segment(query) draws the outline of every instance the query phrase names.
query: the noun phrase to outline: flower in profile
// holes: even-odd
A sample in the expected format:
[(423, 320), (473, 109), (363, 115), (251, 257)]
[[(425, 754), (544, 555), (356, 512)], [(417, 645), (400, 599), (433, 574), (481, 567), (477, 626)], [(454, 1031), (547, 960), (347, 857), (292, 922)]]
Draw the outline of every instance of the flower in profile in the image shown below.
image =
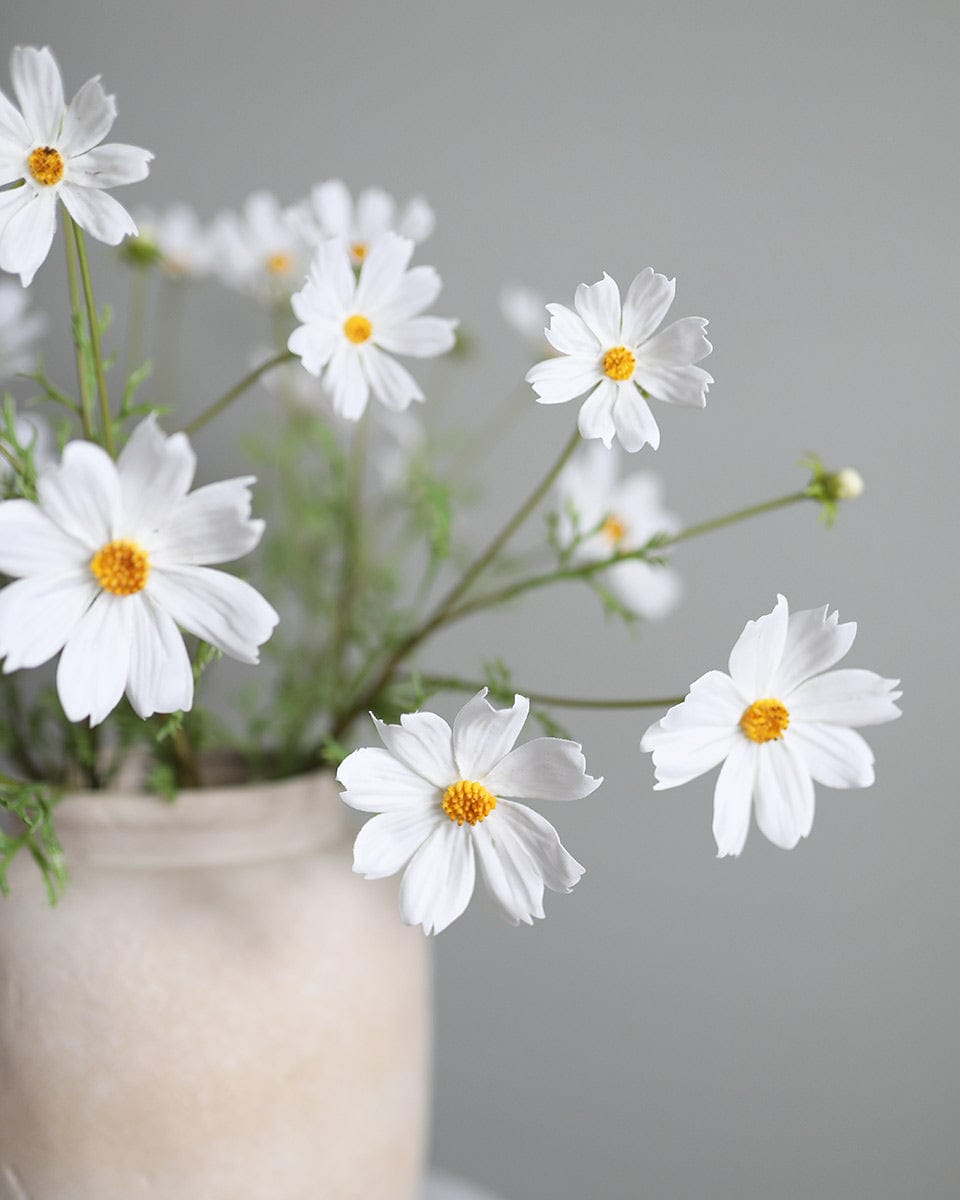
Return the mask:
[(550, 347), (546, 340), (544, 315), (546, 307), (546, 298), (534, 289), (522, 284), (509, 284), (502, 287), (499, 297), (499, 305), (501, 313), (507, 323), (535, 353), (550, 352)]
[(246, 198), (241, 213), (225, 212), (214, 220), (210, 233), (210, 239), (217, 275), (228, 285), (270, 302), (284, 300), (301, 284), (306, 273), (309, 249), (292, 216), (292, 209), (282, 207), (276, 196), (266, 191), (257, 191)]
[(17, 47), (12, 52), (10, 74), (20, 110), (0, 91), (0, 185), (18, 183), (17, 187), (0, 192), (0, 268), (20, 274), (22, 286), (28, 286), (49, 252), (56, 226), (56, 207), (58, 198), (79, 226), (97, 240), (113, 245), (137, 231), (132, 217), (105, 189), (136, 182), (146, 177), (153, 154), (141, 148), (117, 143), (100, 144), (116, 120), (116, 98), (105, 93), (97, 76), (87, 81), (66, 106), (60, 70), (49, 48)]
[[(682, 525), (678, 517), (663, 507), (661, 481), (652, 474), (637, 471), (620, 478), (617, 451), (594, 443), (582, 443), (557, 482), (558, 534), (561, 546), (572, 548), (571, 560), (579, 564), (600, 561), (641, 548), (657, 533), (676, 533)], [(677, 606), (682, 590), (681, 578), (673, 569), (628, 558), (611, 566), (596, 576), (627, 609), (651, 620), (665, 617)]]
[(331, 238), (339, 240), (347, 246), (352, 264), (356, 267), (363, 263), (376, 240), (385, 233), (394, 232), (419, 244), (430, 236), (436, 223), (433, 211), (423, 198), (414, 197), (399, 212), (394, 198), (381, 188), (371, 187), (360, 192), (355, 203), (346, 185), (339, 178), (314, 186), (308, 201), (297, 210), (304, 236), (315, 246)]
[(609, 448), (616, 436), (626, 450), (634, 453), (648, 443), (656, 450), (660, 439), (659, 429), (646, 401), (650, 398), (681, 405), (705, 407), (707, 390), (713, 379), (705, 370), (694, 365), (713, 351), (705, 335), (706, 320), (698, 317), (681, 318), (656, 333), (675, 297), (675, 283), (647, 267), (634, 278), (621, 305), (620, 289), (609, 275), (593, 285), (579, 284), (574, 298), (575, 311), (557, 303), (546, 306), (551, 318), (545, 337), (561, 356), (538, 363), (526, 375), (542, 404), (563, 403), (589, 392), (580, 410), (578, 425), (583, 438), (599, 438)]
[(29, 295), (18, 284), (8, 281), (0, 281), (0, 381), (8, 380), (18, 373), (32, 370), (36, 346), (46, 329), (46, 320), (43, 315), (29, 311)]
[(222, 563), (246, 554), (260, 542), (264, 522), (250, 518), (250, 478), (231, 479), (189, 491), (195, 471), (195, 455), (184, 433), (165, 437), (152, 415), (138, 426), (115, 462), (96, 444), (76, 440), (65, 447), (60, 464), (39, 474), (37, 503), (21, 499), (0, 502), (0, 571), (15, 578), (0, 593), (0, 648), (5, 673), (40, 665), (60, 652), (56, 688), (68, 719), (100, 724), (125, 694), (140, 717), (191, 708), (193, 696), (193, 670), (178, 626), (242, 662), (253, 663), (279, 618), (271, 606), (248, 583), (205, 564)]
[(412, 401), (423, 401), (424, 394), (409, 372), (392, 357), (393, 353), (419, 357), (434, 357), (450, 351), (454, 344), (457, 320), (422, 315), (440, 293), (441, 279), (433, 267), (423, 266), (407, 269), (415, 245), (412, 240), (387, 232), (373, 245), (357, 275), (353, 271), (345, 244), (332, 238), (318, 247), (305, 287), (291, 298), (294, 313), (301, 323), (288, 340), (288, 348), (299, 357), (307, 371), (322, 378), (336, 414), (349, 420), (358, 420), (366, 408), (370, 392), (387, 408), (403, 412)]
[(866, 741), (852, 728), (887, 722), (902, 715), (894, 702), (900, 697), (899, 682), (859, 669), (830, 670), (848, 651), (856, 634), (856, 623), (838, 624), (838, 614), (825, 607), (789, 614), (787, 600), (782, 595), (771, 613), (748, 623), (730, 654), (728, 673), (712, 670), (692, 684), (688, 696), (645, 732), (640, 748), (653, 754), (658, 790), (687, 783), (722, 762), (714, 796), (713, 830), (720, 857), (740, 854), (745, 843), (753, 806), (759, 828), (773, 844), (789, 850), (810, 833), (814, 815), (814, 781), (835, 788), (867, 787), (874, 782), (873, 755)]
[(141, 256), (151, 261), (158, 261), (165, 272), (174, 279), (199, 278), (209, 273), (214, 264), (215, 248), (210, 231), (205, 229), (195, 211), (185, 203), (176, 203), (161, 211), (145, 208), (138, 209), (136, 214), (139, 231), (137, 238), (123, 247), (134, 258)]
[(544, 888), (569, 893), (584, 870), (564, 849), (553, 826), (519, 800), (572, 800), (587, 797), (603, 780), (588, 777), (579, 744), (545, 736), (514, 747), (529, 712), (529, 700), (517, 695), (511, 708), (496, 710), (487, 701), (485, 687), (462, 707), (451, 728), (440, 716), (424, 711), (403, 715), (398, 726), (374, 720), (384, 747), (354, 750), (342, 763), (336, 776), (344, 788), (342, 799), (354, 809), (377, 814), (360, 830), (354, 846), (354, 870), (372, 880), (403, 871), (399, 910), (404, 923), (421, 926), (427, 934), (441, 931), (463, 913), (473, 893), (477, 867), (501, 914), (513, 925), (543, 917)]

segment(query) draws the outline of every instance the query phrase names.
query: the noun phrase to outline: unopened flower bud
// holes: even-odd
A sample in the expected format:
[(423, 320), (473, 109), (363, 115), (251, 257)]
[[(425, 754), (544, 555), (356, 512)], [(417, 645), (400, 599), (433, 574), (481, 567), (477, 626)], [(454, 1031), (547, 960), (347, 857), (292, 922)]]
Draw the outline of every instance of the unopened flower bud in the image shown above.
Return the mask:
[(864, 490), (864, 480), (856, 469), (849, 467), (838, 471), (835, 476), (835, 493), (838, 499), (845, 500), (852, 500), (858, 498)]

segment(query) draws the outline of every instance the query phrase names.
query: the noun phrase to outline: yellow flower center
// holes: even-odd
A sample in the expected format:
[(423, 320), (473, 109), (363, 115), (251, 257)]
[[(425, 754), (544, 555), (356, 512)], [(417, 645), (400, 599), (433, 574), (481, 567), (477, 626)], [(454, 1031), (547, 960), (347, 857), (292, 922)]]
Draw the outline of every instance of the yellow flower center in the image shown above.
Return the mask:
[(623, 540), (627, 532), (627, 528), (623, 521), (614, 514), (610, 514), (604, 521), (600, 530), (601, 534), (609, 540), (614, 546), (618, 546)]
[(28, 165), (33, 178), (42, 185), (49, 186), (59, 183), (63, 178), (65, 167), (64, 160), (57, 150), (48, 146), (42, 146), (34, 149), (28, 158)]
[(497, 805), (496, 798), (482, 785), (474, 781), (460, 780), (448, 787), (443, 797), (442, 808), (450, 820), (461, 826), (466, 822), (472, 825), (482, 822)]
[(355, 242), (350, 247), (350, 251), (353, 257), (356, 261), (361, 262), (365, 259), (368, 251), (367, 244), (360, 242)]
[(756, 701), (745, 710), (740, 720), (740, 726), (747, 738), (757, 743), (761, 743), (781, 739), (790, 722), (789, 712), (779, 700), (772, 698), (765, 698)]
[(150, 572), (149, 555), (135, 542), (119, 538), (103, 546), (90, 560), (90, 569), (103, 589), (115, 595), (126, 596), (138, 593), (146, 586)]
[(625, 346), (618, 346), (607, 351), (603, 358), (603, 370), (608, 377), (617, 381), (626, 381), (632, 377), (636, 361), (633, 352)]
[(348, 317), (344, 322), (343, 329), (348, 340), (355, 344), (360, 344), (369, 339), (372, 333), (372, 324), (364, 315), (355, 314)]
[(268, 273), (277, 276), (287, 275), (292, 269), (294, 264), (292, 256), (283, 252), (278, 252), (268, 256), (265, 264)]

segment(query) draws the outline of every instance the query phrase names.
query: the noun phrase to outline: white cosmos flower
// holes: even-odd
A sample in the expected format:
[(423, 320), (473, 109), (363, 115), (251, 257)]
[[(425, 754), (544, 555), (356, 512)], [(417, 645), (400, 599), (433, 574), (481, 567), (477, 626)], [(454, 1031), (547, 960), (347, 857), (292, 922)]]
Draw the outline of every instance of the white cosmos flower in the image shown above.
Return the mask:
[(633, 453), (646, 444), (659, 447), (659, 429), (647, 403), (649, 397), (676, 404), (703, 407), (712, 376), (695, 365), (713, 350), (704, 333), (707, 321), (698, 317), (683, 318), (656, 332), (674, 299), (675, 283), (647, 267), (633, 279), (622, 305), (617, 283), (607, 275), (593, 285), (579, 284), (575, 296), (575, 311), (557, 303), (545, 306), (552, 317), (545, 336), (562, 357), (545, 360), (526, 373), (541, 403), (562, 403), (589, 392), (579, 412), (579, 428), (583, 438), (600, 438), (608, 448), (616, 435), (625, 449)]
[(523, 284), (507, 284), (500, 290), (499, 303), (501, 314), (510, 326), (535, 353), (550, 352), (550, 347), (546, 340), (544, 314), (546, 306), (546, 298), (539, 292)]
[(12, 51), (10, 72), (19, 110), (0, 91), (0, 185), (23, 181), (19, 187), (0, 193), (0, 268), (20, 274), (23, 286), (28, 286), (49, 252), (55, 231), (57, 199), (61, 200), (78, 225), (96, 239), (114, 246), (137, 229), (132, 217), (105, 189), (136, 182), (146, 177), (153, 154), (143, 148), (113, 143), (100, 145), (116, 119), (116, 98), (105, 93), (97, 76), (87, 81), (66, 106), (60, 70), (49, 48), (17, 47)]
[(433, 231), (435, 220), (432, 208), (420, 197), (413, 198), (398, 212), (395, 199), (381, 188), (371, 187), (360, 192), (355, 204), (347, 186), (338, 178), (315, 186), (308, 200), (296, 210), (303, 234), (314, 247), (331, 238), (342, 241), (348, 249), (352, 264), (357, 267), (364, 261), (374, 242), (386, 232), (393, 232), (419, 243), (427, 239)]
[(646, 731), (640, 747), (653, 754), (658, 790), (682, 785), (723, 762), (715, 789), (713, 827), (719, 856), (738, 855), (745, 844), (753, 805), (760, 830), (776, 845), (789, 850), (810, 833), (814, 815), (814, 781), (835, 788), (866, 787), (874, 782), (873, 755), (865, 740), (851, 728), (887, 722), (901, 715), (894, 701), (900, 697), (899, 682), (859, 669), (828, 670), (848, 652), (856, 634), (856, 623), (838, 624), (838, 614), (825, 607), (789, 614), (787, 600), (782, 595), (771, 613), (748, 623), (730, 654), (729, 674), (713, 669), (693, 683), (686, 698)]
[[(678, 517), (663, 507), (661, 481), (651, 473), (635, 472), (620, 478), (618, 452), (595, 443), (582, 443), (556, 483), (559, 519), (558, 533), (562, 546), (577, 542), (572, 556), (575, 563), (593, 562), (641, 548), (655, 533), (676, 533), (682, 525)], [(597, 576), (629, 610), (652, 620), (667, 616), (675, 607), (683, 590), (679, 575), (669, 567), (652, 565), (635, 559), (616, 563)], [(571, 519), (571, 508), (577, 519)]]
[(349, 420), (358, 420), (366, 408), (370, 391), (389, 409), (403, 412), (413, 400), (422, 401), (425, 396), (412, 376), (391, 355), (395, 353), (417, 357), (434, 357), (452, 349), (457, 320), (421, 315), (438, 297), (442, 280), (432, 266), (407, 268), (415, 245), (412, 240), (387, 232), (372, 246), (357, 274), (352, 270), (347, 247), (333, 238), (318, 246), (305, 287), (291, 298), (294, 313), (302, 324), (289, 336), (288, 345), (310, 373), (322, 377), (336, 413)]
[(404, 871), (400, 891), (400, 915), (405, 924), (421, 924), (426, 933), (442, 931), (464, 911), (473, 893), (477, 863), (489, 893), (506, 919), (514, 925), (543, 917), (543, 888), (569, 893), (584, 870), (564, 849), (553, 826), (519, 800), (574, 800), (588, 796), (603, 780), (588, 777), (579, 744), (545, 736), (514, 747), (530, 708), (528, 700), (518, 695), (510, 709), (495, 710), (486, 700), (485, 687), (459, 711), (452, 728), (440, 717), (427, 711), (404, 715), (397, 726), (374, 720), (385, 748), (357, 749), (343, 761), (336, 776), (345, 789), (341, 798), (354, 809), (377, 814), (360, 829), (354, 848), (354, 870), (372, 880)]
[(247, 197), (240, 214), (229, 212), (219, 215), (213, 222), (210, 234), (215, 270), (225, 284), (270, 302), (284, 300), (304, 281), (309, 255), (309, 248), (292, 217), (292, 210), (283, 207), (275, 196), (266, 191), (258, 191)]
[(250, 478), (230, 479), (189, 492), (197, 460), (185, 434), (164, 435), (152, 415), (137, 427), (115, 464), (102, 448), (85, 441), (73, 441), (64, 448), (61, 464), (39, 475), (37, 504), (21, 499), (0, 502), (0, 571), (16, 579), (0, 592), (0, 656), (5, 656), (4, 673), (40, 665), (60, 652), (56, 685), (67, 718), (99, 724), (126, 694), (139, 716), (190, 709), (193, 695), (192, 669), (178, 625), (241, 662), (252, 663), (279, 619), (271, 606), (246, 582), (204, 564), (227, 562), (248, 553), (260, 541), (264, 522), (250, 519)]
[(159, 255), (162, 268), (173, 278), (199, 278), (209, 273), (214, 263), (216, 249), (211, 232), (203, 226), (195, 211), (185, 203), (176, 203), (159, 212), (148, 208), (136, 209), (136, 215), (140, 241), (153, 248)]
[(35, 365), (34, 357), (36, 345), (46, 328), (46, 320), (43, 315), (29, 312), (29, 294), (21, 287), (10, 281), (0, 281), (0, 380), (6, 380), (21, 372), (30, 371)]

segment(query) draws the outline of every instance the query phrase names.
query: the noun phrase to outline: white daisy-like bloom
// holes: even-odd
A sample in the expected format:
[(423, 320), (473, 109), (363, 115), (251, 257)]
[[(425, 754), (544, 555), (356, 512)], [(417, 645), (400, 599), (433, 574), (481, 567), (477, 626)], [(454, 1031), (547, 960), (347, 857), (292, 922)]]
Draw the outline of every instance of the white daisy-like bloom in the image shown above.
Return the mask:
[(693, 683), (686, 698), (646, 731), (640, 748), (653, 754), (658, 789), (672, 788), (693, 780), (722, 762), (714, 796), (713, 830), (720, 857), (742, 852), (753, 806), (759, 828), (773, 844), (789, 850), (810, 833), (814, 816), (814, 781), (833, 788), (867, 787), (874, 782), (873, 753), (854, 728), (887, 722), (902, 715), (894, 702), (900, 697), (898, 682), (861, 669), (830, 670), (849, 650), (856, 634), (856, 623), (838, 624), (838, 614), (825, 607), (789, 614), (787, 600), (781, 595), (772, 612), (747, 624), (729, 656), (729, 674), (713, 669)]
[(563, 403), (589, 392), (580, 410), (578, 424), (583, 438), (599, 438), (609, 448), (615, 436), (630, 453), (648, 444), (657, 449), (660, 439), (659, 429), (646, 400), (651, 397), (665, 402), (703, 408), (712, 376), (695, 364), (711, 353), (712, 346), (705, 336), (706, 320), (698, 317), (681, 318), (656, 333), (673, 301), (676, 283), (648, 267), (635, 276), (621, 305), (620, 288), (606, 273), (595, 285), (579, 284), (574, 298), (575, 311), (559, 304), (547, 304), (551, 322), (544, 335), (561, 356), (537, 363), (526, 375), (542, 404)]
[(551, 350), (546, 340), (544, 316), (546, 305), (546, 298), (539, 292), (523, 284), (509, 284), (503, 286), (499, 295), (499, 305), (502, 316), (507, 323), (523, 340), (530, 349), (537, 353)]
[(42, 314), (29, 311), (29, 294), (20, 286), (10, 281), (0, 281), (0, 381), (8, 380), (18, 373), (31, 370), (35, 365), (36, 346), (46, 329), (47, 322)]
[[(616, 553), (625, 553), (641, 548), (654, 534), (679, 532), (681, 520), (663, 506), (663, 487), (658, 477), (642, 471), (620, 476), (617, 451), (595, 443), (582, 443), (558, 479), (556, 491), (559, 520), (558, 535), (562, 545), (568, 546), (579, 537), (572, 556), (574, 562), (585, 563), (606, 560)], [(676, 607), (683, 589), (679, 575), (672, 569), (634, 559), (616, 563), (598, 575), (598, 579), (630, 610), (649, 619), (662, 619)]]
[(139, 230), (138, 238), (157, 252), (162, 268), (173, 278), (200, 278), (211, 272), (215, 257), (215, 245), (210, 231), (204, 227), (195, 211), (186, 203), (175, 203), (162, 211), (142, 207), (135, 212)]
[(61, 200), (79, 226), (97, 240), (113, 245), (138, 230), (132, 217), (105, 189), (144, 180), (153, 156), (147, 149), (116, 143), (100, 144), (116, 120), (116, 98), (105, 93), (97, 76), (87, 81), (66, 105), (60, 71), (49, 48), (17, 47), (12, 51), (10, 73), (20, 110), (0, 91), (0, 185), (22, 183), (19, 187), (0, 192), (0, 268), (20, 274), (22, 286), (28, 286), (48, 253), (55, 233), (57, 200)]
[(138, 425), (116, 462), (92, 442), (74, 441), (65, 446), (61, 463), (38, 476), (38, 503), (20, 499), (0, 502), (0, 571), (15, 579), (0, 592), (0, 649), (5, 673), (38, 666), (60, 653), (56, 679), (61, 704), (69, 720), (100, 724), (125, 694), (139, 716), (190, 709), (193, 697), (192, 666), (178, 626), (243, 663), (257, 663), (259, 646), (268, 639), (278, 620), (276, 612), (247, 582), (206, 565), (231, 561), (251, 551), (262, 537), (263, 521), (250, 519), (250, 478), (231, 479), (189, 491), (195, 473), (196, 457), (185, 434), (163, 435), (153, 415)]
[(292, 332), (287, 345), (312, 375), (321, 376), (336, 413), (347, 420), (358, 420), (365, 410), (371, 390), (384, 407), (403, 412), (412, 401), (424, 401), (424, 394), (409, 372), (393, 358), (393, 354), (431, 358), (448, 352), (454, 345), (457, 320), (421, 315), (436, 299), (443, 285), (435, 269), (426, 265), (407, 269), (415, 245), (412, 240), (389, 232), (382, 235), (371, 248), (357, 274), (353, 270), (345, 243), (332, 238), (318, 246), (305, 287), (292, 297), (292, 308), (301, 325)]
[(345, 803), (358, 810), (377, 814), (362, 827), (354, 845), (354, 870), (371, 880), (403, 872), (399, 898), (401, 920), (433, 934), (441, 931), (462, 914), (473, 894), (477, 867), (501, 914), (513, 925), (543, 917), (544, 888), (569, 893), (584, 870), (564, 849), (553, 826), (520, 800), (572, 800), (585, 798), (603, 782), (588, 776), (579, 744), (545, 736), (515, 747), (529, 710), (529, 700), (517, 694), (512, 708), (496, 710), (487, 701), (485, 687), (463, 706), (451, 727), (440, 716), (424, 711), (402, 716), (400, 725), (390, 725), (373, 718), (384, 747), (357, 749), (342, 762), (337, 775)]
[(262, 189), (248, 196), (239, 214), (231, 212), (220, 214), (211, 225), (210, 238), (216, 274), (227, 285), (273, 303), (285, 299), (303, 282), (309, 258), (309, 248), (292, 215), (292, 209), (283, 207), (275, 196)]
[(344, 181), (334, 179), (315, 186), (308, 200), (296, 210), (304, 236), (315, 246), (328, 239), (336, 239), (346, 244), (352, 264), (356, 267), (363, 263), (375, 241), (386, 232), (396, 233), (418, 244), (430, 237), (435, 225), (434, 212), (424, 199), (415, 196), (399, 211), (395, 199), (380, 187), (370, 187), (360, 192), (355, 203)]

